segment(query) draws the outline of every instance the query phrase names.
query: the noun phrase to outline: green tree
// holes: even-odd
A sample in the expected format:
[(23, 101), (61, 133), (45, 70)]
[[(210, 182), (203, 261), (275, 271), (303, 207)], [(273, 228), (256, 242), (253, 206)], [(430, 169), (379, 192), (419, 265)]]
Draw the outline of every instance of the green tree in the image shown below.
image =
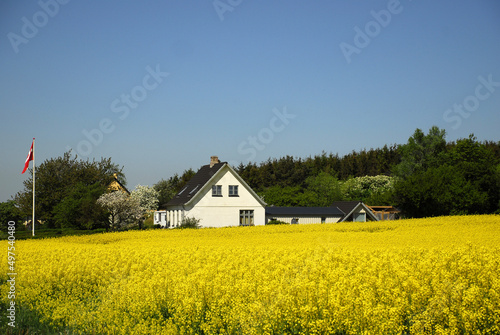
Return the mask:
[(299, 186), (290, 186), (284, 187), (278, 186), (268, 187), (265, 191), (259, 193), (259, 194), (269, 206), (281, 206), (285, 207), (298, 206), (309, 206), (316, 201), (316, 194), (310, 191), (306, 190)]
[(315, 206), (326, 207), (331, 205), (335, 201), (342, 200), (342, 195), (341, 184), (337, 178), (328, 173), (324, 172), (320, 172), (317, 176), (312, 176), (306, 179), (307, 189), (310, 193), (314, 195), (313, 200), (306, 205), (311, 206)]
[(16, 202), (12, 200), (8, 200), (8, 201), (0, 203), (0, 227), (1, 231), (7, 231), (9, 221), (14, 221), (19, 224), (22, 220), (22, 216), (21, 211), (17, 208), (16, 203)]
[(394, 182), (394, 178), (389, 176), (381, 175), (375, 176), (367, 176), (351, 178), (344, 182), (341, 187), (343, 200), (347, 200), (351, 201), (358, 200), (369, 204), (380, 205), (390, 205)]
[(450, 149), (447, 156), (447, 160), (449, 164), (455, 166), (460, 171), (463, 176), (464, 180), (468, 183), (478, 192), (486, 194), (487, 198), (484, 202), (476, 203), (476, 213), (492, 213), (498, 208), (498, 204), (500, 200), (500, 179), (497, 170), (497, 166), (499, 162), (499, 158), (495, 156), (494, 152), (483, 143), (479, 143), (472, 133), (467, 139), (461, 139), (457, 141), (455, 146)]
[(63, 228), (74, 227), (72, 228), (92, 230), (93, 229), (106, 227), (107, 219), (107, 214), (103, 207), (96, 204), (97, 199), (106, 191), (106, 188), (98, 183), (87, 185), (79, 181), (72, 189), (69, 194), (62, 199), (53, 209), (54, 219), (57, 227)]
[[(454, 143), (448, 144), (443, 152), (441, 140), (437, 141), (440, 145), (428, 146), (439, 149), (421, 151), (421, 147), (416, 147), (417, 157), (426, 157), (415, 161), (421, 162), (410, 169), (403, 168), (396, 183), (395, 192), (395, 198), (405, 215), (415, 217), (457, 214), (475, 214), (492, 213), (498, 210), (500, 198), (500, 176), (497, 170), (499, 159), (494, 150), (495, 146), (479, 143), (472, 133), (467, 139), (461, 139)], [(411, 153), (407, 151), (404, 156), (401, 165), (406, 164)], [(413, 146), (409, 145), (405, 150)], [(420, 154), (427, 151), (425, 155)]]
[[(47, 159), (36, 168), (36, 211), (37, 219), (46, 221), (48, 227), (56, 227), (54, 208), (69, 195), (78, 183), (82, 183), (87, 186), (97, 183), (103, 187), (107, 187), (113, 179), (113, 174), (116, 173), (122, 184), (125, 184), (125, 179), (121, 169), (116, 164), (112, 163), (111, 158), (103, 158), (99, 161), (91, 160), (79, 160), (77, 156), (72, 157), (70, 151), (65, 153), (62, 157)], [(30, 215), (32, 208), (32, 201), (33, 179), (32, 169), (30, 169), (31, 177), (24, 182), (24, 190), (16, 194), (15, 199), (23, 215)]]
[(411, 217), (425, 217), (455, 214), (470, 214), (483, 213), (485, 205), (488, 199), (488, 194), (478, 189), (474, 184), (467, 180), (464, 174), (458, 167), (449, 165), (444, 165), (437, 167), (433, 167), (426, 170), (417, 172), (398, 182), (395, 186), (395, 191), (398, 205), (406, 216)]
[(180, 191), (178, 186), (180, 182), (179, 176), (176, 174), (167, 180), (162, 179), (154, 185), (153, 184), (153, 188), (158, 192), (158, 205), (161, 206), (165, 205), (169, 201)]
[(416, 172), (424, 171), (430, 167), (434, 167), (443, 162), (443, 155), (446, 149), (445, 130), (441, 130), (436, 126), (432, 126), (426, 136), (418, 127), (409, 139), (407, 144), (400, 146), (399, 150), (401, 155), (401, 162), (394, 168), (394, 174), (398, 177), (405, 178)]

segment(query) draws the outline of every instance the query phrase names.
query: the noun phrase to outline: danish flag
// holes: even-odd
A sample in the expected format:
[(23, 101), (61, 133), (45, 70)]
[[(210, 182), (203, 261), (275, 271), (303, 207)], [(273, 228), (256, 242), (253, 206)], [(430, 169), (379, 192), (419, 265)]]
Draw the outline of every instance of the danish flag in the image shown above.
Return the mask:
[(28, 155), (26, 159), (24, 168), (22, 172), (23, 175), (28, 168), (29, 164), (29, 162), (33, 160), (33, 146), (34, 138), (30, 148)]

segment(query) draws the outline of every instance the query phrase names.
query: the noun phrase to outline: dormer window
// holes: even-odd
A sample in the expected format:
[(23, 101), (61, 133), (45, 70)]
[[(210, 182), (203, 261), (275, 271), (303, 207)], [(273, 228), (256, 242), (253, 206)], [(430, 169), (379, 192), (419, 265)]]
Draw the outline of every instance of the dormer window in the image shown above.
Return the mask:
[(215, 197), (222, 197), (222, 186), (220, 185), (213, 185), (212, 188), (212, 196)]

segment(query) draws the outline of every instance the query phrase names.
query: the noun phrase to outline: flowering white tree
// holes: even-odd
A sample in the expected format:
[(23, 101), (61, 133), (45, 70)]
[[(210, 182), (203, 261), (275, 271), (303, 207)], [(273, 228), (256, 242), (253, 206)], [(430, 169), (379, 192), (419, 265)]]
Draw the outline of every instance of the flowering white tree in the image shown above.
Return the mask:
[(120, 191), (113, 191), (115, 192), (106, 193), (98, 198), (97, 203), (106, 209), (110, 214), (109, 219), (110, 229), (118, 229), (136, 223), (142, 217), (143, 213), (138, 200)]
[(391, 191), (393, 188), (395, 178), (383, 175), (379, 175), (377, 176), (370, 176), (358, 177), (349, 179), (343, 183), (342, 187), (342, 191), (344, 199), (349, 200), (355, 200), (368, 201), (375, 196)]
[(135, 189), (131, 192), (131, 198), (136, 199), (142, 212), (142, 216), (147, 216), (154, 210), (158, 209), (159, 197), (159, 192), (152, 187), (148, 186), (137, 185)]

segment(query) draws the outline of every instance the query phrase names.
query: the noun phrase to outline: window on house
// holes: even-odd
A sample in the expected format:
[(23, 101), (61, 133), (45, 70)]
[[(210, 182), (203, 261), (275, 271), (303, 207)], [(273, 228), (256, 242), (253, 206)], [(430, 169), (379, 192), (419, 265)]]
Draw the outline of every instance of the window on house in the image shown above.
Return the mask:
[(238, 185), (229, 185), (229, 196), (234, 196), (232, 197), (238, 196)]
[(240, 210), (240, 226), (253, 226), (254, 224), (254, 210)]
[(212, 188), (212, 195), (213, 197), (220, 196), (218, 197), (222, 196), (222, 186), (220, 185), (213, 185)]
[(321, 217), (321, 222), (323, 225), (326, 221), (326, 217)]

